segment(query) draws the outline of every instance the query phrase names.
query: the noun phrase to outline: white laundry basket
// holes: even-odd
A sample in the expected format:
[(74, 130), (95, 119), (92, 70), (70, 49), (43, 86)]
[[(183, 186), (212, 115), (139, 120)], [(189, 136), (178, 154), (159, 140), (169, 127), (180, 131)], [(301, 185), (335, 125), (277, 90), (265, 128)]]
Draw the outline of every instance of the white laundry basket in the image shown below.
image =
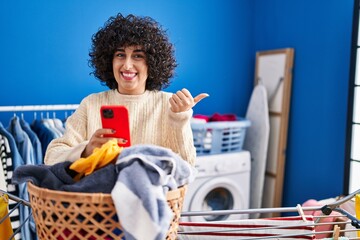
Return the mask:
[(192, 123), (191, 125), (193, 133), (194, 141), (195, 148), (198, 156), (203, 155), (225, 153), (240, 151), (242, 150), (243, 145), (246, 134), (246, 129), (251, 125), (250, 121), (244, 118), (240, 118), (236, 121), (225, 121), (202, 123)]

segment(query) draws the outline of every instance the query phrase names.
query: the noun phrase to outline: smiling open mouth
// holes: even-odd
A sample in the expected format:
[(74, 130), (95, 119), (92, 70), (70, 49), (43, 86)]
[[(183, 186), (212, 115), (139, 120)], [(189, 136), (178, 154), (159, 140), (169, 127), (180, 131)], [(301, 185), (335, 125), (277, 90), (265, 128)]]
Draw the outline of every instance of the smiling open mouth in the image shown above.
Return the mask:
[(126, 80), (130, 80), (134, 78), (135, 76), (136, 78), (137, 73), (121, 72), (123, 73), (121, 73), (124, 79)]

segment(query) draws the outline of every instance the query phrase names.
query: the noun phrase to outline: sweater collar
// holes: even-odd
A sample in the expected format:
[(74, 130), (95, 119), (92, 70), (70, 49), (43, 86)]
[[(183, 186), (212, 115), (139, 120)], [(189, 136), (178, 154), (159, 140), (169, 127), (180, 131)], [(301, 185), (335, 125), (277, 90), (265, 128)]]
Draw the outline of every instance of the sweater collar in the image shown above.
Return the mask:
[(117, 89), (113, 89), (115, 90), (112, 90), (115, 98), (120, 99), (124, 101), (131, 101), (129, 102), (136, 101), (142, 101), (146, 100), (149, 95), (150, 95), (150, 91), (148, 90), (144, 90), (146, 91), (142, 94), (138, 95), (130, 95), (122, 94), (117, 91)]

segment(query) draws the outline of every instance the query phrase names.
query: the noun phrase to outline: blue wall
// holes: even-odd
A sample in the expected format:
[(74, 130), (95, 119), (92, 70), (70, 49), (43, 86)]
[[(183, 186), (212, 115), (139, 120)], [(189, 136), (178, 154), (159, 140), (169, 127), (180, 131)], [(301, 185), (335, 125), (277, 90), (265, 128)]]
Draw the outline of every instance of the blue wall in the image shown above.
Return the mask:
[[(15, 2), (5, 1), (0, 2), (0, 52), (1, 92), (0, 105), (65, 104), (77, 103), (89, 93), (101, 91), (107, 89), (89, 74), (91, 70), (87, 64), (91, 36), (109, 17), (119, 12), (125, 14), (148, 15), (156, 19), (167, 29), (171, 40), (175, 45), (179, 66), (172, 85), (166, 90), (173, 91), (186, 87), (195, 95), (201, 92), (208, 92), (210, 96), (195, 107), (195, 113), (205, 114), (220, 113), (235, 113), (241, 116), (245, 114), (253, 85), (255, 56), (255, 51), (288, 47), (295, 47), (295, 58), (284, 191), (284, 206), (293, 206), (310, 198), (334, 197), (342, 192), (346, 115), (350, 52), (351, 27), (353, 0), (299, 0), (295, 1), (281, 0), (242, 0), (172, 1), (160, 0), (102, 1), (96, 0), (30, 1), (20, 0)], [(8, 116), (1, 112), (0, 121), (7, 124)]]
[(94, 91), (101, 91), (105, 89), (89, 74), (88, 59), (88, 52), (91, 43), (90, 38), (107, 19), (118, 12), (125, 14), (148, 15), (160, 22), (168, 31), (171, 40), (175, 45), (178, 62), (177, 75), (168, 91), (176, 91), (184, 87), (188, 88), (195, 95), (201, 92), (207, 92), (212, 96), (202, 104), (197, 106), (197, 111), (208, 114), (214, 111), (244, 113), (252, 87), (252, 63), (248, 58), (251, 53), (251, 14), (249, 1), (234, 2), (230, 0), (220, 1), (189, 1), (147, 1), (143, 0), (129, 1), (70, 1), (22, 1), (14, 3), (9, 1), (3, 2), (0, 10), (1, 34), (1, 52), (2, 80), (7, 82), (2, 85), (1, 105), (24, 104), (34, 104), (77, 103), (85, 96)]
[(310, 198), (320, 199), (342, 195), (345, 150), (347, 101), (351, 44), (353, 0), (327, 0), (323, 1), (303, 0), (299, 1), (277, 0), (256, 0), (255, 5), (256, 12), (255, 25), (255, 46), (256, 50), (289, 47), (295, 48), (293, 80), (290, 113), (287, 156), (285, 173), (283, 206), (293, 206)]

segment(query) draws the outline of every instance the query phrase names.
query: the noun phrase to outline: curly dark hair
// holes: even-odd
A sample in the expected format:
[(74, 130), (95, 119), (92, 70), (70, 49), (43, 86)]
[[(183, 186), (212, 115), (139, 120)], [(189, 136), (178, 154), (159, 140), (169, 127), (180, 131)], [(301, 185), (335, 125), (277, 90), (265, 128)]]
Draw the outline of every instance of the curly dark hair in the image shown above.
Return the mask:
[(92, 37), (92, 46), (89, 55), (90, 56), (89, 65), (95, 70), (91, 73), (105, 85), (112, 89), (117, 89), (118, 85), (114, 77), (112, 64), (113, 56), (117, 48), (121, 47), (136, 46), (142, 46), (146, 56), (146, 62), (148, 66), (148, 77), (146, 83), (146, 90), (160, 90), (166, 87), (170, 84), (170, 80), (174, 75), (174, 70), (177, 65), (174, 55), (174, 49), (168, 38), (165, 30), (153, 19), (149, 17), (139, 17), (132, 15), (124, 16), (120, 13), (115, 16), (109, 18), (103, 27), (96, 33)]

